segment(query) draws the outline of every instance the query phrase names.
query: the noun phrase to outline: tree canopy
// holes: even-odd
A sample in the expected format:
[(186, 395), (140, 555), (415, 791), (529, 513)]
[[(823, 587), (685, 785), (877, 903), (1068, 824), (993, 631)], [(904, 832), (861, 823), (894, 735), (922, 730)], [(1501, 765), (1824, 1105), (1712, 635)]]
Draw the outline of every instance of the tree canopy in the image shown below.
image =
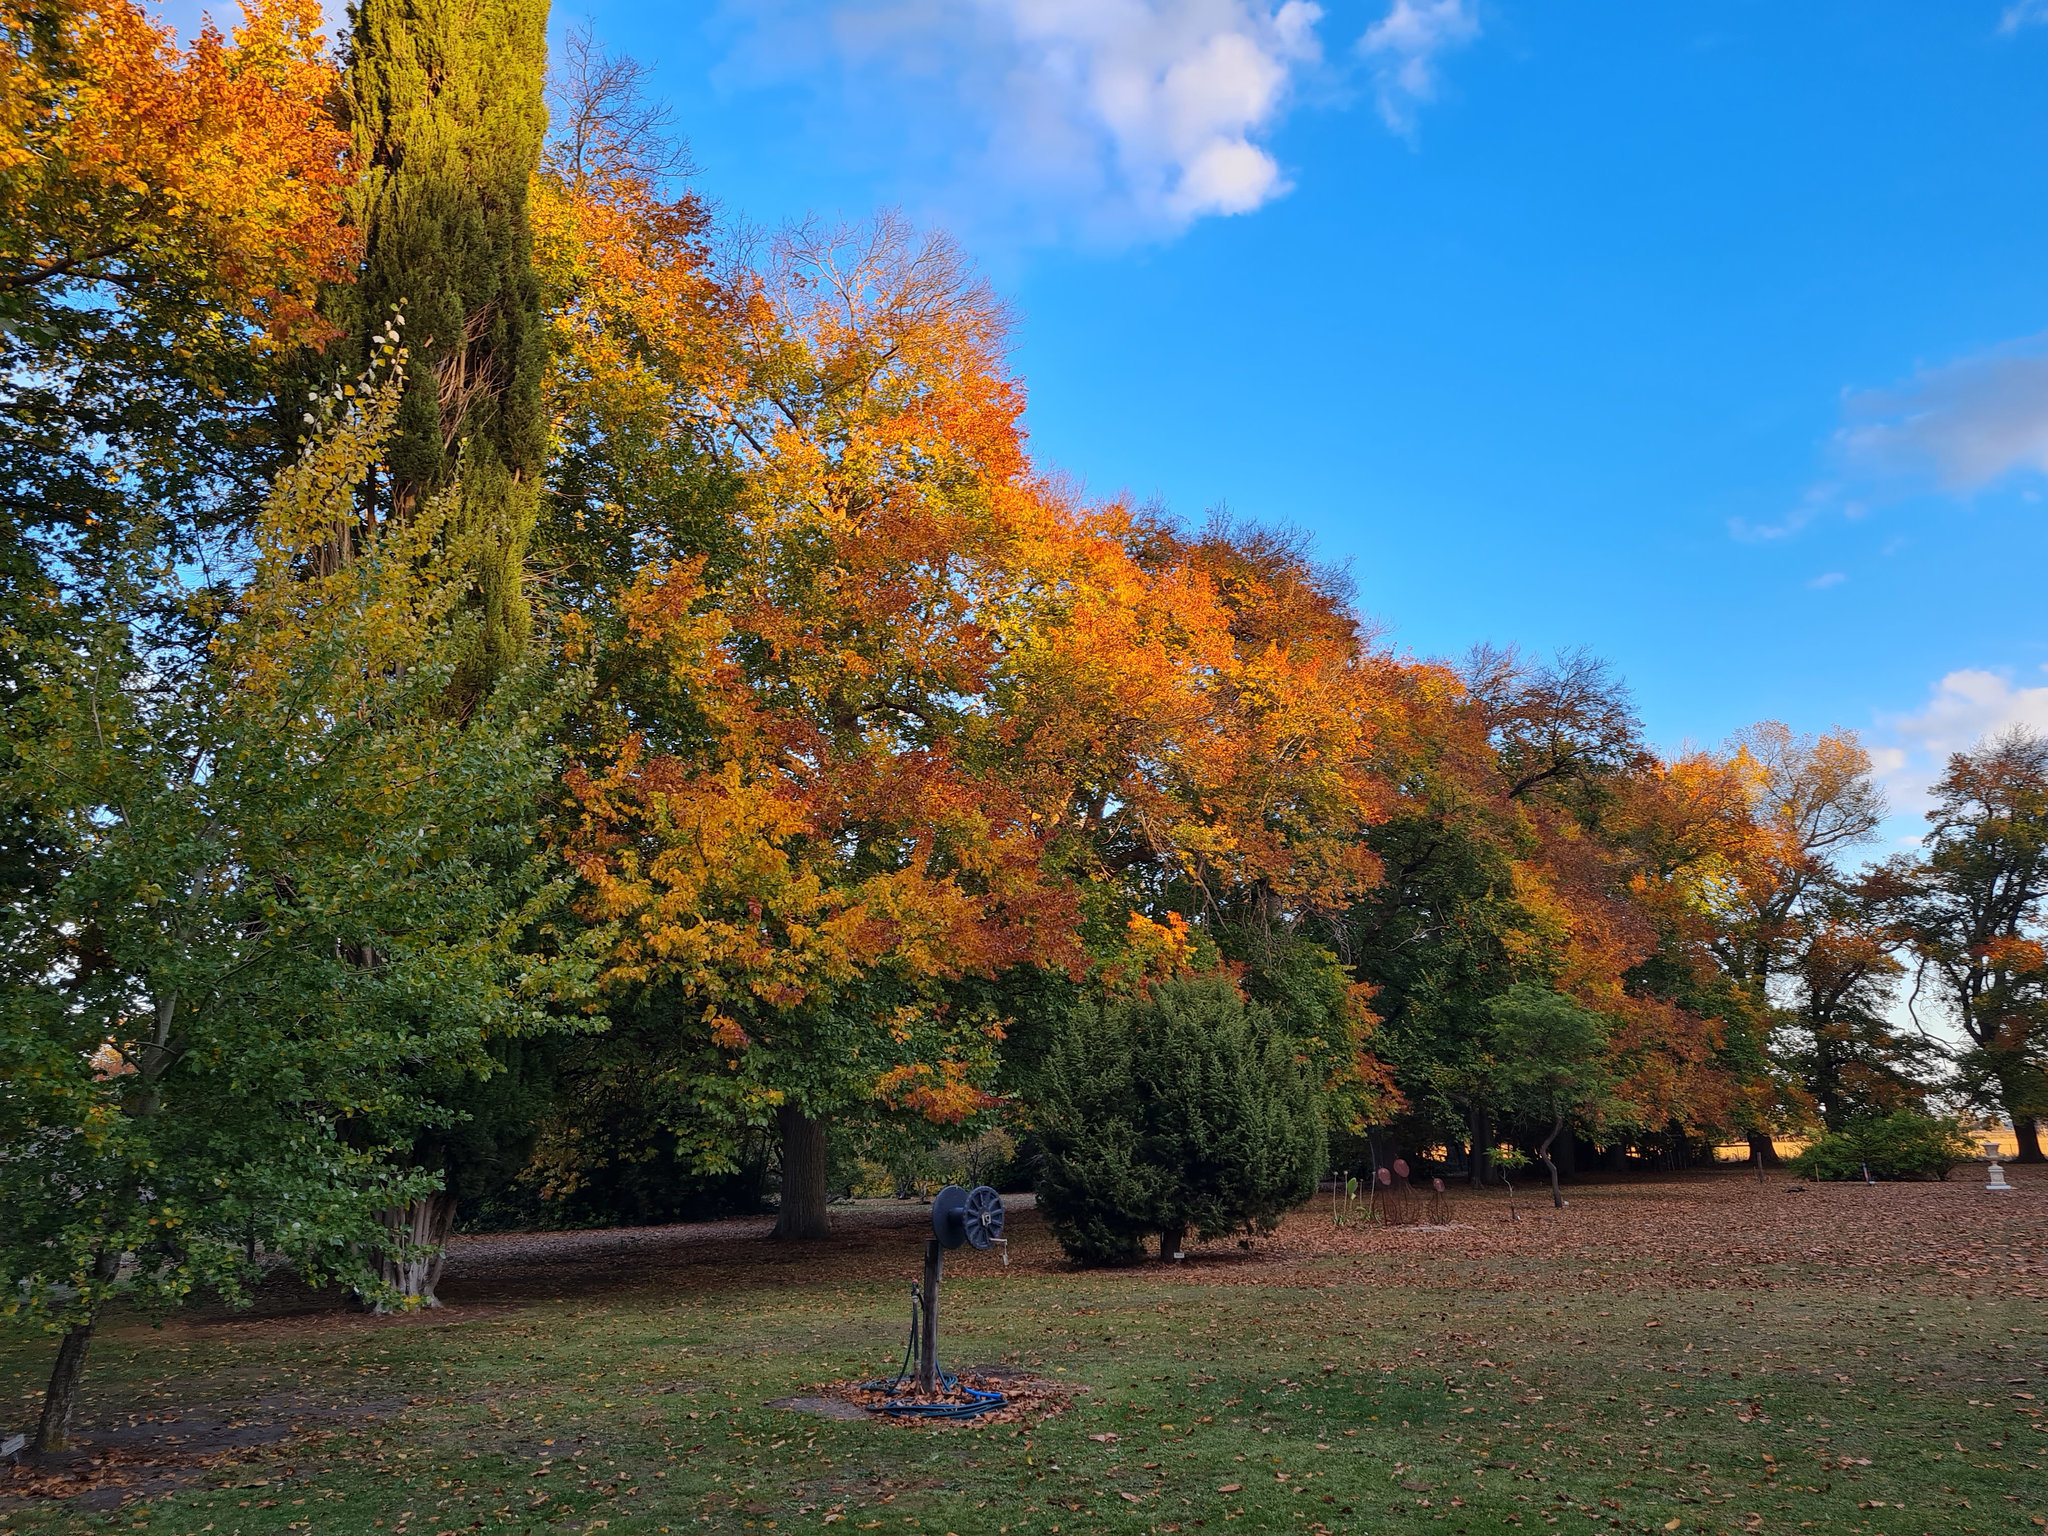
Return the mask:
[[(1009, 1129), (1094, 1257), (1271, 1219), (1332, 1154), (1356, 1167), (1404, 1151), (1485, 1177), (1495, 1152), (1548, 1161), (1556, 1192), (1580, 1156), (1687, 1164), (1721, 1139), (1828, 1131), (1848, 1140), (1943, 1109), (2007, 1114), (2030, 1161), (2048, 1102), (2048, 744), (2017, 731), (1950, 760), (1921, 852), (1858, 865), (1886, 804), (1856, 736), (1763, 722), (1719, 747), (1653, 751), (1624, 682), (1598, 657), (1485, 644), (1456, 659), (1399, 653), (1302, 534), (1084, 494), (1031, 450), (1008, 308), (955, 241), (896, 215), (754, 233), (691, 190), (689, 154), (639, 66), (572, 30), (547, 76), (545, 3), (365, 0), (332, 50), (304, 0), (258, 0), (238, 30), (180, 42), (130, 0), (0, 0), (0, 386), (10, 518), (0, 536), (0, 880), (5, 889), (0, 1186), (21, 1230), (4, 1238), (6, 1308), (67, 1340), (42, 1439), (54, 1445), (101, 1306), (245, 1292), (282, 1261), (388, 1304), (430, 1303), (434, 1257), (453, 1220), (599, 1220), (778, 1192), (783, 1237), (821, 1236), (841, 1171), (862, 1149)], [(1059, 1180), (1088, 1163), (1110, 1206)], [(1112, 1124), (1103, 1094), (1153, 1106)]]

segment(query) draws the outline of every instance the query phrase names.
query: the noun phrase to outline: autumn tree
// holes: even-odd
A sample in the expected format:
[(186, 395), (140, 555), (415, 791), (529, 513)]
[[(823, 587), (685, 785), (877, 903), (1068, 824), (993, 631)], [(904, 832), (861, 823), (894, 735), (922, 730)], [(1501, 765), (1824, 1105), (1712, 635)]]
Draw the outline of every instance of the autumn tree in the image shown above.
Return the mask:
[(1945, 1064), (1942, 1051), (1925, 1037), (1901, 1029), (1892, 1021), (1899, 980), (1906, 968), (1899, 956), (1906, 933), (1900, 920), (1902, 891), (1891, 870), (1878, 870), (1806, 901), (1798, 947), (1792, 962), (1793, 1001), (1781, 1030), (1783, 1056), (1811, 1095), (1823, 1127), (1840, 1132), (1850, 1121), (1923, 1106), (1933, 1080)]
[(2012, 1119), (2022, 1162), (2042, 1162), (2038, 1120), (2048, 1112), (2048, 959), (2044, 959), (2043, 907), (2048, 905), (2048, 737), (2017, 728), (1952, 756), (1936, 786), (1924, 856), (1893, 871), (1909, 887), (1903, 923), (1922, 986), (1971, 1044), (1962, 1064), (1967, 1076)]
[[(341, 221), (344, 140), (327, 113), (337, 76), (321, 45), (319, 7), (304, 0), (255, 0), (231, 36), (205, 25), (187, 47), (128, 0), (8, 0), (0, 15), (0, 357), (0, 475), (11, 513), (0, 525), (0, 586), (12, 623), (25, 623), (37, 596), (94, 579), (144, 525), (206, 583), (229, 587), (244, 573), (261, 485), (292, 439), (278, 437), (269, 404), (292, 348), (325, 334), (312, 302), (318, 286), (344, 276), (353, 240)], [(178, 590), (142, 613), (162, 645), (203, 643), (206, 610), (189, 607)]]
[(745, 276), (722, 269), (713, 251), (710, 210), (682, 181), (690, 162), (662, 104), (647, 97), (644, 68), (599, 46), (587, 29), (571, 29), (564, 38), (548, 81), (551, 125), (532, 193), (534, 249), (550, 349), (544, 392), (553, 449), (532, 559), (535, 579), (556, 603), (590, 626), (601, 659), (622, 632), (622, 598), (648, 563), (705, 556), (712, 582), (721, 582), (739, 548), (734, 515), (741, 479), (730, 425), (750, 400), (740, 321), (754, 294)]
[[(1762, 722), (1735, 737), (1729, 762), (1749, 786), (1751, 831), (1732, 855), (1716, 896), (1703, 904), (1710, 948), (1727, 982), (1751, 998), (1751, 1010), (1770, 1034), (1773, 1056), (1795, 1073), (1745, 1127), (1754, 1153), (1766, 1166), (1778, 1165), (1771, 1129), (1801, 1122), (1808, 1103), (1838, 1104), (1843, 1091), (1831, 1045), (1854, 1035), (1866, 1064), (1875, 1065), (1870, 1052), (1903, 1041), (1866, 1021), (1880, 1010), (1893, 970), (1882, 963), (1884, 915), (1869, 909), (1868, 895), (1843, 863), (1846, 854), (1872, 837), (1886, 810), (1866, 752), (1851, 731), (1803, 737), (1777, 722)], [(1903, 1049), (1888, 1071), (1903, 1070), (1911, 1051)]]
[[(1628, 694), (1604, 665), (1579, 652), (1544, 661), (1482, 646), (1458, 669), (1412, 668), (1401, 729), (1388, 737), (1387, 772), (1405, 791), (1387, 821), (1370, 835), (1386, 877), (1346, 912), (1332, 934), (1387, 1019), (1374, 1038), (1407, 1102), (1394, 1130), (1398, 1140), (1466, 1139), (1474, 1181), (1486, 1178), (1489, 1146), (1515, 1135), (1548, 1152), (1566, 1130), (1647, 1137), (1717, 1114), (1722, 1090), (1712, 1061), (1720, 1028), (1674, 994), (1697, 967), (1682, 954), (1664, 957), (1669, 905), (1704, 851), (1696, 835), (1728, 801), (1700, 797), (1691, 778), (1643, 751)], [(1599, 1055), (1581, 1062), (1576, 1078), (1601, 1084), (1601, 1092), (1564, 1112), (1501, 1087), (1498, 1042), (1509, 1000), (1510, 1019), (1598, 1019)]]
[(738, 1128), (772, 1122), (782, 1143), (783, 1236), (823, 1234), (825, 1125), (889, 1110), (955, 1123), (982, 1109), (1005, 1019), (955, 1002), (959, 979), (1074, 956), (1070, 901), (1041, 877), (1042, 841), (1003, 766), (1001, 714), (983, 706), (999, 691), (1008, 621), (1031, 587), (1016, 551), (1043, 508), (1015, 430), (1021, 400), (1002, 366), (1003, 314), (951, 246), (886, 220), (860, 230), (795, 229), (779, 242), (747, 320), (754, 407), (733, 425), (747, 478), (733, 515), (736, 548), (715, 588), (704, 556), (650, 563), (621, 602), (626, 631), (607, 674), (622, 678), (616, 738), (598, 743), (568, 779), (574, 810), (563, 835), (588, 888), (583, 910), (617, 935), (607, 975), (614, 998), (649, 1021), (656, 1069), (676, 1082), (675, 1112), (704, 1170), (727, 1166)]
[(1379, 877), (1377, 863), (1361, 837), (1394, 799), (1375, 757), (1393, 702), (1393, 664), (1374, 651), (1339, 574), (1315, 567), (1299, 537), (1218, 521), (1195, 533), (1113, 502), (1070, 506), (1045, 522), (1030, 556), (1045, 598), (1011, 647), (1013, 679), (1001, 695), (1013, 777), (1048, 843), (1048, 861), (1084, 898), (1084, 940), (1100, 964), (1122, 969), (1130, 937), (1165, 924), (1191, 925), (1294, 1036), (1339, 1123), (1359, 1126), (1385, 1105), (1387, 1082), (1367, 1043), (1374, 1021), (1367, 990), (1354, 983), (1316, 923)]

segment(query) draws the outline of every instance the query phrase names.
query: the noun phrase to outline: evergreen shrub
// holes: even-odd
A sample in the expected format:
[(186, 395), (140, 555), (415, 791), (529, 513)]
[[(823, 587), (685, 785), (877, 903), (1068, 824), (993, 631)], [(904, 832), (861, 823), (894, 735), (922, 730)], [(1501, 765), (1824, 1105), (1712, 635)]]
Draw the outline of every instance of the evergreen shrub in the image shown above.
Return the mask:
[(1296, 1058), (1295, 1047), (1269, 1010), (1247, 1004), (1229, 977), (1210, 975), (1162, 982), (1145, 997), (1079, 1004), (1054, 1029), (1042, 1081), (1036, 1128), (1042, 1151), (1036, 1184), (1040, 1208), (1069, 1257), (1088, 1264), (1128, 1263), (1141, 1257), (1146, 1236), (1159, 1233), (1162, 1255), (1176, 1251), (1191, 1230), (1206, 1240), (1241, 1231), (1273, 1229), (1287, 1209), (1312, 1194), (1326, 1149), (1317, 1088)]
[(1883, 1180), (1946, 1179), (1955, 1164), (1971, 1157), (1975, 1146), (1956, 1122), (1903, 1108), (1887, 1115), (1862, 1117), (1849, 1122), (1840, 1130), (1824, 1134), (1792, 1160), (1789, 1168), (1798, 1175), (1817, 1180), (1860, 1180), (1866, 1165), (1872, 1178)]

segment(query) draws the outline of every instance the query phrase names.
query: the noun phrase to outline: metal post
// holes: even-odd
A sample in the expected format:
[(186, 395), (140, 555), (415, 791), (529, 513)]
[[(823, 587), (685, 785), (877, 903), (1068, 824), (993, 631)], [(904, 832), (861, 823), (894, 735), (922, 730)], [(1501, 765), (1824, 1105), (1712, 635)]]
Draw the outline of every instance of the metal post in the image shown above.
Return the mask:
[(917, 1381), (917, 1391), (926, 1398), (935, 1395), (938, 1389), (936, 1357), (937, 1310), (943, 1265), (943, 1248), (935, 1237), (927, 1242), (925, 1253), (920, 1350)]

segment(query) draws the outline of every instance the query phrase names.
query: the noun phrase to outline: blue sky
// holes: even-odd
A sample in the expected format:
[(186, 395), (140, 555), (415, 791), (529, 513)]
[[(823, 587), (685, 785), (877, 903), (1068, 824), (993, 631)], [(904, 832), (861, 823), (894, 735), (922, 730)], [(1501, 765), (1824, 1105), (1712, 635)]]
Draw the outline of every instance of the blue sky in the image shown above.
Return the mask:
[(1595, 648), (1628, 676), (1657, 743), (1712, 742), (1758, 718), (1862, 730), (1892, 781), (1901, 834), (1939, 755), (2015, 719), (2048, 727), (2048, 520), (2048, 0), (1360, 0), (733, 0), (707, 5), (557, 0), (557, 27), (587, 18), (602, 41), (651, 63), (693, 144), (703, 192), (754, 224), (895, 206), (956, 233), (1015, 302), (1035, 452), (1102, 495), (1126, 491), (1195, 518), (1211, 507), (1311, 529), (1400, 647), (1448, 656), (1479, 640)]

